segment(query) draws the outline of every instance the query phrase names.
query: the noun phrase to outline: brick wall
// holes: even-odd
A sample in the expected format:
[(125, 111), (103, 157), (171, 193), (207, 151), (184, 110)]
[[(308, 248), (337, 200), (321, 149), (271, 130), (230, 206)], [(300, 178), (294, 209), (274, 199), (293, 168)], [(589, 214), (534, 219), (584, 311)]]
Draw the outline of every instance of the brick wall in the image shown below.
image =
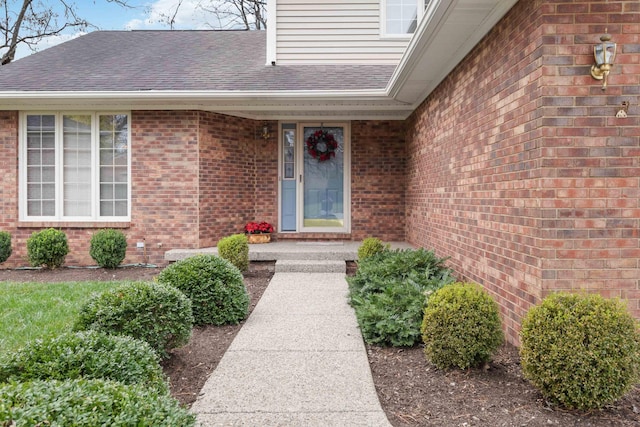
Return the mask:
[[(215, 246), (220, 238), (233, 234), (242, 233), (244, 225), (250, 221), (266, 221), (277, 225), (277, 176), (278, 165), (276, 136), (266, 141), (261, 137), (262, 122), (210, 113), (200, 112), (200, 238), (199, 247)], [(271, 128), (276, 135), (276, 123), (272, 123)]]
[[(541, 191), (544, 196), (541, 207), (544, 238), (540, 240), (543, 295), (558, 290), (584, 289), (600, 293), (608, 297), (620, 297), (627, 300), (633, 313), (640, 318), (640, 233), (640, 122), (638, 105), (640, 101), (640, 3), (636, 1), (582, 2), (546, 2), (542, 11), (542, 39), (545, 45), (545, 60), (542, 68), (544, 89), (540, 101), (540, 110), (547, 128), (543, 139)], [(606, 92), (601, 90), (601, 83), (591, 78), (588, 70), (593, 62), (593, 47), (607, 29), (618, 46), (618, 52)], [(631, 104), (627, 118), (615, 118), (624, 100)]]
[[(133, 111), (132, 116), (132, 208), (131, 228), (125, 230), (130, 242), (127, 256), (139, 262), (146, 255), (150, 263), (163, 264), (164, 252), (169, 249), (197, 247), (199, 241), (198, 226), (199, 187), (198, 166), (199, 156), (198, 149), (199, 113), (195, 111)], [(134, 243), (145, 240), (146, 252), (136, 248)]]
[(352, 240), (361, 240), (372, 235), (386, 241), (404, 241), (405, 223), (404, 211), (405, 199), (405, 170), (406, 148), (404, 137), (404, 123), (397, 121), (352, 121), (351, 126), (352, 154), (351, 182), (352, 200)]
[(18, 144), (16, 143), (18, 134), (18, 113), (11, 111), (0, 111), (0, 225), (0, 230), (12, 232), (12, 244), (14, 253), (7, 264), (21, 256), (16, 249), (16, 237), (13, 233), (17, 224), (18, 214)]
[[(550, 291), (583, 289), (628, 299), (634, 314), (639, 315), (639, 197), (638, 57), (638, 2), (530, 1), (520, 1), (408, 120), (407, 201), (407, 240), (432, 249), (442, 256), (447, 256), (461, 279), (479, 282), (499, 301), (509, 341), (517, 344), (520, 321), (528, 309)], [(622, 49), (605, 94), (589, 74), (593, 47), (606, 26)], [(621, 121), (614, 116), (623, 99), (631, 102), (630, 117)]]

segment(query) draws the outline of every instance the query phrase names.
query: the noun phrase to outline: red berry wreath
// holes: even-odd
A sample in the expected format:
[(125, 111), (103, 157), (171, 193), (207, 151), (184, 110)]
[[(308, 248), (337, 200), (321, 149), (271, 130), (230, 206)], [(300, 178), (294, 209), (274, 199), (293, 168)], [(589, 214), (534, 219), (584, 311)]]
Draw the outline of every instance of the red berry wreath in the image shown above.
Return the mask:
[(318, 159), (319, 162), (326, 161), (335, 156), (335, 151), (338, 147), (338, 143), (332, 134), (324, 130), (316, 130), (306, 141), (308, 152), (314, 159)]

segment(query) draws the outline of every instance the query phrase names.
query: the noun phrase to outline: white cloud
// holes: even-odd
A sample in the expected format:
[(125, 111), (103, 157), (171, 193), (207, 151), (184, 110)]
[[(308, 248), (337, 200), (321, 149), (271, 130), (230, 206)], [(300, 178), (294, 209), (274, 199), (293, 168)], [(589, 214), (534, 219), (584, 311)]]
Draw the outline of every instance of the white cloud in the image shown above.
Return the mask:
[[(212, 17), (209, 13), (204, 12), (199, 6), (202, 0), (183, 0), (180, 4), (178, 0), (156, 0), (148, 6), (148, 16), (145, 20), (137, 19), (130, 20), (126, 25), (127, 29), (150, 29), (169, 28), (168, 21), (174, 19), (173, 29), (209, 29), (212, 27), (208, 23)], [(176, 8), (180, 6), (176, 14)]]

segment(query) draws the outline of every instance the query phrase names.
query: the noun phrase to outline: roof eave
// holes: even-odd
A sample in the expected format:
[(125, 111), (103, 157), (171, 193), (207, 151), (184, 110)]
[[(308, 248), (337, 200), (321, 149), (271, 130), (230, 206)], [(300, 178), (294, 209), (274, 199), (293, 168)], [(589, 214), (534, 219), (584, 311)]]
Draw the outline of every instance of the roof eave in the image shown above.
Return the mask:
[(429, 5), (424, 17), (417, 29), (387, 86), (388, 95), (398, 101), (410, 104), (417, 108), (427, 97), (517, 2), (519, 0), (492, 0), (480, 2), (472, 0), (432, 0)]
[(217, 112), (255, 119), (276, 119), (300, 117), (308, 117), (312, 114), (327, 118), (331, 117), (344, 119), (346, 115), (353, 120), (369, 118), (403, 120), (411, 114), (411, 106), (390, 98), (385, 90), (375, 90), (327, 91), (114, 91), (97, 91), (89, 92), (67, 91), (51, 91), (47, 92), (25, 91), (3, 92), (0, 101), (0, 110), (69, 110), (84, 109), (111, 110), (119, 109), (136, 110), (189, 110), (194, 109)]

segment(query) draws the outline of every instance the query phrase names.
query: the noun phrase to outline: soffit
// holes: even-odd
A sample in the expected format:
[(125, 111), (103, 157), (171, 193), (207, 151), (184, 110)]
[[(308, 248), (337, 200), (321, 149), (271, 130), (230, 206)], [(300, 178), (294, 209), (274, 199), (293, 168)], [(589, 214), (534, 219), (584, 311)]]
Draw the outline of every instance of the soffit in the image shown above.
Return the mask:
[(432, 0), (423, 20), (418, 28), (388, 86), (389, 94), (398, 101), (418, 106), (438, 85), (508, 11), (519, 0)]

